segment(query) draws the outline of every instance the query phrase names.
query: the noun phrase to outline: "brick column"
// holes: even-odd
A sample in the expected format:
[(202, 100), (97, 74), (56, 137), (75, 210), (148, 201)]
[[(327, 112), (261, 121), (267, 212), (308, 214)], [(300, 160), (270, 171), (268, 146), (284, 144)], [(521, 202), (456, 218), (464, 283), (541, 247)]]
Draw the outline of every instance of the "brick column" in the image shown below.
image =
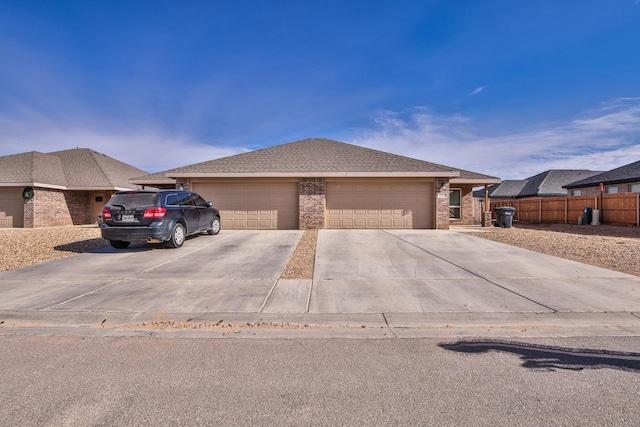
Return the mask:
[(435, 229), (449, 230), (449, 220), (450, 216), (449, 207), (449, 184), (448, 179), (438, 178), (435, 182), (436, 208)]
[(35, 222), (35, 207), (34, 209), (35, 199), (38, 195), (38, 190), (34, 188), (34, 198), (28, 200), (24, 200), (24, 214), (23, 220), (24, 218), (23, 228), (34, 228)]
[(488, 212), (483, 212), (482, 225), (484, 227), (488, 227), (492, 226), (492, 212), (490, 211)]
[(299, 194), (299, 229), (325, 229), (325, 209), (326, 203), (325, 182), (325, 178), (300, 178), (298, 186)]

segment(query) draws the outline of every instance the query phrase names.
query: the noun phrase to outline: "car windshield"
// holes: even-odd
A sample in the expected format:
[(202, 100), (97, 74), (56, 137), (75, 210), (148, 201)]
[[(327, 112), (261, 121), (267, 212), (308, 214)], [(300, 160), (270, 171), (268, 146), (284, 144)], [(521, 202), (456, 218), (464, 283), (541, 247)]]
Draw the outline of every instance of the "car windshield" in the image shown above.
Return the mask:
[(121, 194), (116, 194), (111, 198), (107, 204), (107, 206), (116, 206), (121, 207), (124, 209), (134, 209), (138, 208), (143, 207), (155, 206), (157, 198), (157, 193), (125, 193)]

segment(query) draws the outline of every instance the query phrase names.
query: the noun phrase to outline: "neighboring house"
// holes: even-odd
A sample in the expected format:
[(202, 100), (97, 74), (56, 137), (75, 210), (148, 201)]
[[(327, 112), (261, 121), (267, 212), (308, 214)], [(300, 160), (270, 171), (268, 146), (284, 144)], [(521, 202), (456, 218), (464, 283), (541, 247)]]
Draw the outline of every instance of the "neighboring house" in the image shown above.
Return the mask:
[(71, 149), (50, 153), (30, 152), (0, 157), (0, 227), (20, 227), (31, 228), (35, 227), (89, 224), (95, 222), (103, 206), (115, 190), (136, 189), (135, 185), (129, 183), (129, 179), (147, 173), (142, 170), (114, 159), (90, 149)]
[(527, 180), (504, 180), (503, 182), (494, 188), (490, 196), (493, 199), (506, 199), (517, 198), (520, 194), (524, 188), (527, 183)]
[(566, 191), (563, 186), (574, 181), (594, 176), (601, 173), (600, 171), (578, 170), (549, 170), (523, 180), (505, 180), (499, 185), (492, 189), (490, 196), (492, 200), (501, 199), (511, 199), (533, 197), (543, 197), (566, 196)]
[(488, 196), (491, 197), (491, 196), (495, 190), (496, 189), (501, 185), (499, 184), (493, 184), (486, 186), (486, 188), (481, 188), (473, 191), (473, 196), (474, 198), (483, 199), (485, 198), (485, 189), (486, 191)]
[(197, 192), (220, 209), (224, 228), (231, 229), (313, 229), (336, 228), (405, 228), (448, 229), (450, 222), (473, 224), (472, 189), (477, 186), (499, 183), (499, 178), (370, 149), (327, 139), (312, 138), (169, 170), (159, 174), (131, 179), (132, 183), (158, 186), (168, 179), (175, 179), (177, 186)]
[[(640, 192), (640, 160), (636, 162), (602, 173), (564, 185), (569, 195), (597, 195), (602, 191), (608, 194), (636, 192)], [(602, 189), (599, 185), (602, 184)]]

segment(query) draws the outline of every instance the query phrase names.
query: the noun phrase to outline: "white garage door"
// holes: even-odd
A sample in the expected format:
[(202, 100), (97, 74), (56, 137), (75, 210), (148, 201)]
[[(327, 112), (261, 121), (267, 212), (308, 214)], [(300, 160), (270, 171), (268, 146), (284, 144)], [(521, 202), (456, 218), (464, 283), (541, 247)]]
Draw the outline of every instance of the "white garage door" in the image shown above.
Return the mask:
[(205, 200), (213, 202), (214, 206), (221, 211), (222, 227), (226, 229), (298, 229), (298, 189), (297, 182), (278, 182), (248, 183), (238, 182), (216, 183), (195, 182), (192, 186), (194, 191), (201, 195)]
[(0, 188), (0, 228), (23, 227), (24, 225), (24, 202), (22, 196), (22, 188)]
[(398, 182), (381, 180), (371, 182), (327, 182), (327, 227), (351, 229), (361, 228), (376, 229), (425, 228), (433, 228), (434, 197), (433, 182)]

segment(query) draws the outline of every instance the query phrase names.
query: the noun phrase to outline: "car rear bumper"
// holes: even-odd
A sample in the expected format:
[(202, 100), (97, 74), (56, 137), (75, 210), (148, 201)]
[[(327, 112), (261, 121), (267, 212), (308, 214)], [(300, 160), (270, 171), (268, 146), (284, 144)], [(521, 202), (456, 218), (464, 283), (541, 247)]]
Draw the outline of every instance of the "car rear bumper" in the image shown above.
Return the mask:
[(153, 223), (149, 226), (111, 226), (103, 222), (100, 226), (102, 238), (113, 241), (138, 242), (144, 242), (156, 240), (167, 241), (171, 238), (169, 223), (163, 221), (159, 223)]

